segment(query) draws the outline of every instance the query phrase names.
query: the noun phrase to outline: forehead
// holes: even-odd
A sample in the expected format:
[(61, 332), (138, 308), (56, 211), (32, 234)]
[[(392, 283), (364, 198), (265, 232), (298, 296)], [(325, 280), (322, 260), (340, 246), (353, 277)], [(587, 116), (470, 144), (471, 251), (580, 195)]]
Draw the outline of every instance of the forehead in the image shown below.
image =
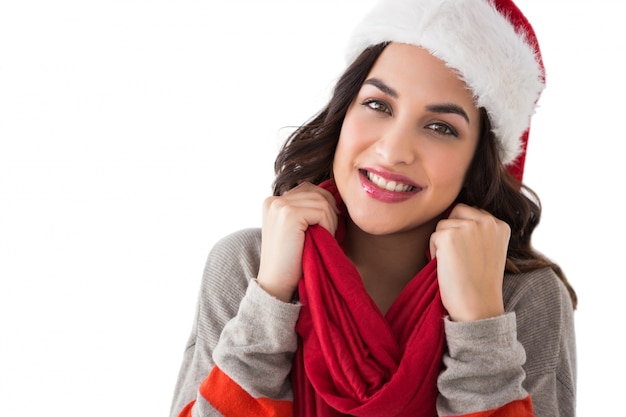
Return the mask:
[(476, 107), (472, 92), (454, 69), (450, 68), (441, 60), (423, 48), (413, 45), (398, 43), (391, 43), (383, 51), (371, 69), (368, 78), (378, 78), (394, 89), (401, 95), (421, 93), (429, 95), (438, 100), (461, 102), (466, 106)]

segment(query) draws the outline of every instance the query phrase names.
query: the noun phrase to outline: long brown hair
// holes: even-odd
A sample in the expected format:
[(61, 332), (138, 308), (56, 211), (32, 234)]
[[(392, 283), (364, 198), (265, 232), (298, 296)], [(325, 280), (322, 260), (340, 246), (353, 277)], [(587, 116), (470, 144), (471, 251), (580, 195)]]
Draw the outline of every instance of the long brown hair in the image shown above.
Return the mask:
[[(535, 250), (531, 244), (531, 234), (540, 222), (541, 206), (539, 198), (532, 190), (515, 179), (504, 167), (499, 157), (496, 138), (493, 133), (487, 112), (481, 108), (481, 132), (477, 149), (466, 176), (465, 185), (456, 200), (485, 210), (497, 218), (509, 224), (512, 231), (507, 255), (506, 272), (519, 273), (548, 267), (552, 268), (565, 285), (575, 308), (577, 303), (576, 294), (559, 266)], [(321, 112), (290, 135), (275, 160), (274, 195), (281, 195), (304, 181), (318, 184), (332, 177), (333, 159), (345, 115), (374, 64), (388, 43), (382, 43), (366, 49), (343, 74), (338, 81), (328, 104)]]
[(502, 164), (499, 155), (497, 142), (491, 128), (491, 124), (487, 112), (481, 108), (481, 132), (477, 148), (467, 173), (464, 186), (456, 201), (483, 209), (509, 225), (511, 229), (511, 235), (507, 254), (506, 271), (512, 273), (520, 273), (542, 268), (551, 267), (564, 284), (569, 294), (574, 308), (577, 304), (577, 296), (561, 268), (555, 263), (534, 249), (531, 243), (531, 235), (540, 222), (542, 208), (539, 197), (532, 189), (517, 180)]
[(332, 98), (324, 109), (310, 121), (299, 128), (289, 136), (275, 160), (275, 167), (274, 195), (280, 195), (303, 182), (318, 184), (332, 176), (332, 165), (335, 151), (344, 119), (349, 107), (357, 95), (369, 72), (387, 44), (386, 43), (371, 47), (364, 51), (343, 74), (338, 81), (334, 89)]

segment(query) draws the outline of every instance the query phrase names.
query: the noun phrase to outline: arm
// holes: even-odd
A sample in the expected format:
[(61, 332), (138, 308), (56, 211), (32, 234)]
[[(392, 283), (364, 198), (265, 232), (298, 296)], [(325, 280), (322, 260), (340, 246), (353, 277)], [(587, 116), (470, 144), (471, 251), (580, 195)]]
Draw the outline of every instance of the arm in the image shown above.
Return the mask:
[(299, 313), (299, 306), (281, 302), (263, 292), (253, 279), (257, 275), (260, 246), (260, 231), (249, 230), (236, 233), (218, 242), (209, 256), (203, 276), (195, 322), (184, 356), (170, 412), (171, 416), (202, 416), (241, 415), (236, 408), (244, 406), (249, 410), (256, 404), (265, 407), (280, 407), (290, 401), (291, 391), (285, 376), (291, 368), (291, 355), (295, 348), (295, 322)]
[(439, 415), (490, 416), (575, 416), (575, 395), (576, 357), (572, 306), (564, 286), (549, 268), (527, 273), (507, 276), (504, 281), (503, 292), (507, 313), (503, 316), (483, 321), (470, 323), (458, 323), (446, 322), (446, 335), (450, 351), (444, 358), (446, 368), (439, 378), (440, 397), (438, 405)]
[[(194, 404), (188, 403), (181, 415), (208, 416), (216, 415), (239, 416), (243, 414), (259, 416), (287, 416), (292, 414), (292, 393), (288, 378), (291, 367), (291, 358), (297, 347), (295, 328), (300, 306), (290, 303), (302, 274), (302, 254), (305, 232), (310, 225), (318, 224), (333, 233), (338, 225), (336, 201), (330, 192), (308, 183), (303, 183), (280, 196), (269, 197), (265, 200), (263, 214), (262, 240), (258, 232), (255, 244), (251, 246), (242, 245), (230, 239), (221, 243), (212, 256), (203, 280), (211, 290), (203, 291), (199, 302), (198, 331), (197, 341), (209, 340), (200, 356), (212, 357), (204, 361), (211, 366), (203, 370), (208, 377), (201, 383)], [(177, 395), (176, 410), (184, 401), (179, 398), (191, 398), (189, 386), (198, 386), (197, 373), (190, 383), (182, 383), (185, 394)], [(248, 281), (257, 277), (247, 288), (245, 295), (230, 288), (233, 280), (240, 282), (245, 275)], [(189, 364), (192, 373), (203, 362)], [(210, 338), (205, 340), (200, 333), (204, 327)], [(242, 264), (249, 266), (242, 270)]]
[(472, 322), (457, 323), (445, 318), (445, 328), (448, 351), (444, 356), (445, 369), (438, 378), (439, 397), (437, 404), (439, 416), (506, 417), (534, 416), (529, 395), (523, 388), (524, 372), (522, 366), (526, 357), (523, 346), (516, 339), (516, 320), (515, 313), (508, 313), (498, 317)]
[(505, 304), (503, 294), (503, 280), (510, 233), (510, 226), (485, 211), (462, 204), (457, 204), (446, 218), (440, 220), (430, 240), (431, 253), (438, 258), (438, 276), (442, 301), (449, 314), (444, 323), (448, 349), (443, 358), (445, 369), (438, 379), (439, 396), (437, 402), (438, 414), (442, 416), (472, 416), (533, 417), (531, 399), (521, 385), (525, 375), (522, 366), (525, 359), (524, 347), (516, 339), (515, 314), (505, 314)]
[(576, 353), (574, 323), (574, 314), (569, 295), (563, 284), (551, 269), (547, 268), (537, 271), (516, 275), (506, 276), (503, 288), (507, 311), (515, 311), (517, 318), (517, 337), (525, 349), (527, 358), (524, 368), (526, 375), (523, 386), (531, 395), (536, 416), (554, 416), (571, 417), (575, 416), (576, 389)]

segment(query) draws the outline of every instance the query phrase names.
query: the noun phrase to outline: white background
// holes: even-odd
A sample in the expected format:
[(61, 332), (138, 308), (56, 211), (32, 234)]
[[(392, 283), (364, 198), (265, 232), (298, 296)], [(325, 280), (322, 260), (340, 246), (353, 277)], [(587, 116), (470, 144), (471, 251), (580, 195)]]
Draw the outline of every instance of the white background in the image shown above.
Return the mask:
[[(343, 66), (342, 51), (347, 34), (372, 0), (282, 1), (97, 0), (1, 1), (0, 10), (0, 416), (166, 416), (192, 318), (205, 255), (217, 239), (240, 228), (260, 225), (261, 203), (271, 192), (274, 158), (288, 126), (300, 125), (320, 109)], [(626, 49), (623, 1), (518, 0), (540, 36), (549, 83), (533, 122), (525, 181), (543, 198), (544, 216), (533, 243), (561, 264), (580, 296), (580, 306), (576, 314), (579, 355), (579, 416), (622, 415), (625, 366), (621, 341), (625, 284), (623, 203), (624, 83), (622, 62)]]

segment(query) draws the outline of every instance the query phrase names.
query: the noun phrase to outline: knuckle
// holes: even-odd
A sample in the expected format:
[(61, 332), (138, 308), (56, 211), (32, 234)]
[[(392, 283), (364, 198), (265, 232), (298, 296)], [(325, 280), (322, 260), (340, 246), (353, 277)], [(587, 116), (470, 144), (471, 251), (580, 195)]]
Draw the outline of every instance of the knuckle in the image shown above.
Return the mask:
[(270, 208), (275, 202), (277, 198), (278, 197), (272, 196), (267, 198), (266, 198), (263, 203), (263, 208), (266, 210)]
[(303, 191), (301, 190), (310, 190), (313, 186), (310, 182), (306, 181), (299, 183), (295, 188), (294, 186), (293, 190)]
[(284, 213), (286, 210), (289, 211), (290, 206), (288, 202), (284, 198), (280, 197), (270, 197), (264, 201), (264, 211), (267, 213)]

